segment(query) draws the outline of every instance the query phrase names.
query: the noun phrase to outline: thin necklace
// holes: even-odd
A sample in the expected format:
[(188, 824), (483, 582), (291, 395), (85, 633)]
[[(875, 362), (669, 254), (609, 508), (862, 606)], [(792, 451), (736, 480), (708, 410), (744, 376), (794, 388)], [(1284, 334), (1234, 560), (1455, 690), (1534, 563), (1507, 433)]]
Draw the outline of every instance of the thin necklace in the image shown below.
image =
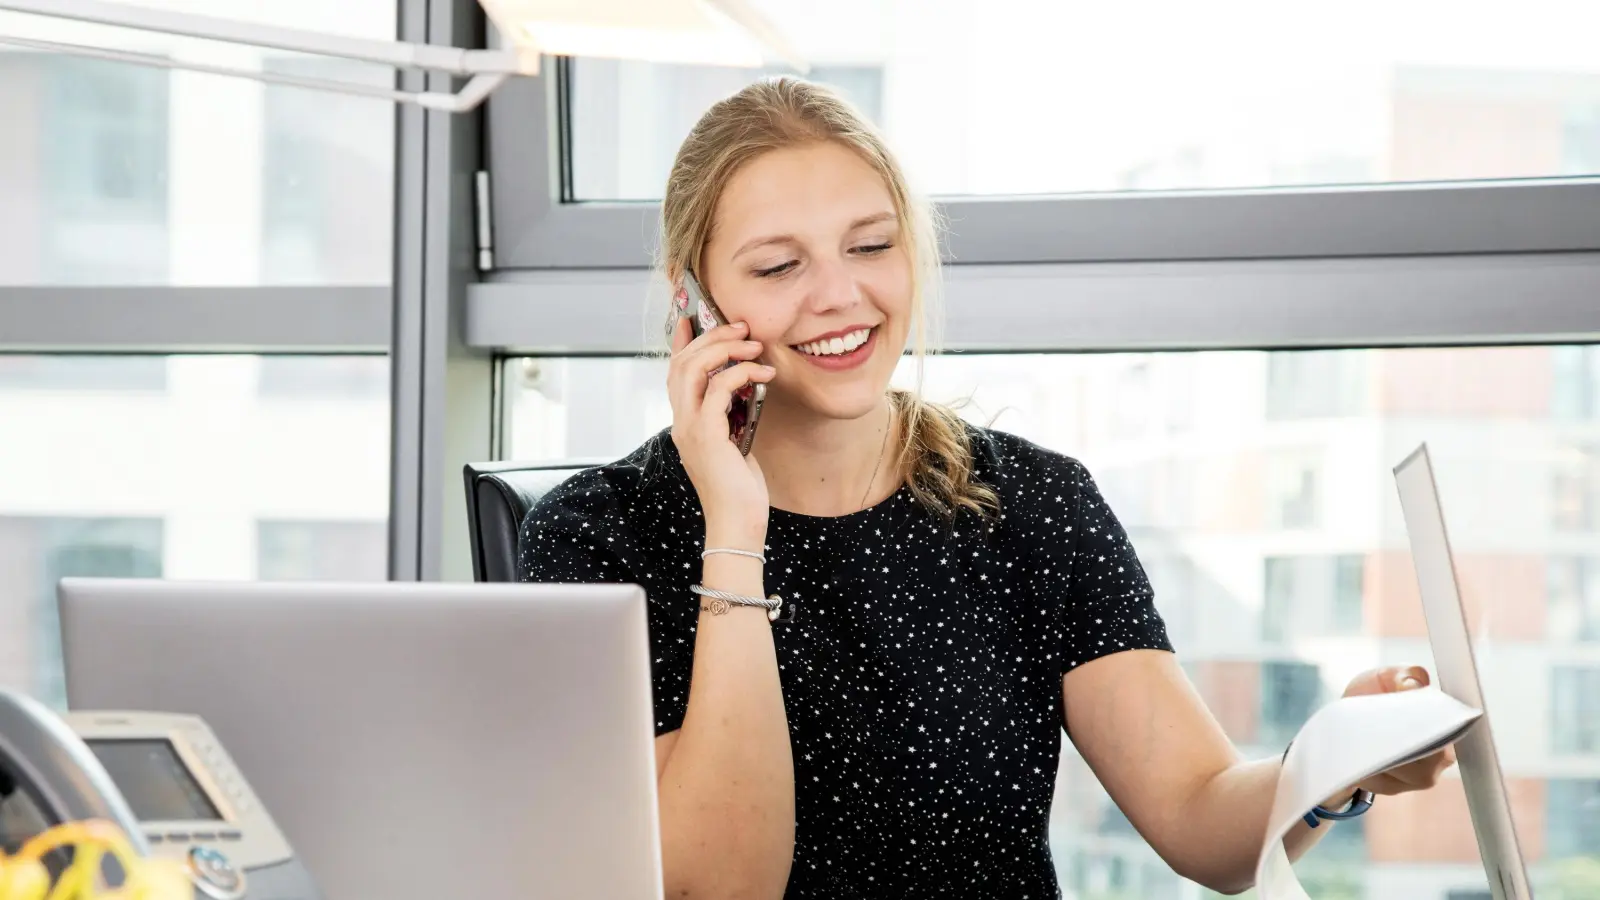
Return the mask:
[(887, 438), (893, 422), (893, 410), (891, 406), (890, 415), (890, 421), (886, 424), (879, 454), (865, 491), (859, 505), (860, 510), (865, 510), (874, 484), (886, 451)]

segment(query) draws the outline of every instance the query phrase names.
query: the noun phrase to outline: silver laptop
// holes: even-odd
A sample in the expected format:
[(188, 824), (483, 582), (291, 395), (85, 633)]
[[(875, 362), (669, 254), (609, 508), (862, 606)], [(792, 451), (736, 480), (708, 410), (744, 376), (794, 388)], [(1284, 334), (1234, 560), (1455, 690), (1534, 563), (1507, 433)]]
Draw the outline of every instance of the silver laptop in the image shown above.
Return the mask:
[(439, 900), (443, 898), (658, 898), (662, 896), (645, 598), (638, 587), (618, 585), (207, 583), (153, 580), (63, 579), (59, 588), (68, 700), (71, 709), (152, 710), (198, 714), (208, 722), (270, 811), (328, 900)]
[(1427, 444), (1423, 444), (1394, 469), (1434, 660), (1435, 682), (1444, 693), (1485, 713), (1456, 744), (1459, 769), (1490, 890), (1495, 900), (1527, 900), (1532, 897), (1526, 866), (1517, 839), (1511, 809), (1485, 703)]

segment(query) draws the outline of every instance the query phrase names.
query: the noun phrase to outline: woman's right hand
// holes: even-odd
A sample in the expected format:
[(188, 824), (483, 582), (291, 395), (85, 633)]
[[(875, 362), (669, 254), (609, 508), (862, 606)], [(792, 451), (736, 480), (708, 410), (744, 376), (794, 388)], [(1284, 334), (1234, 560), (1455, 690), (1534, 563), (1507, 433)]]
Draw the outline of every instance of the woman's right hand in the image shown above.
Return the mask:
[[(708, 546), (721, 546), (760, 552), (763, 548), (768, 520), (769, 498), (764, 478), (754, 454), (743, 456), (730, 436), (728, 415), (735, 391), (749, 383), (771, 381), (773, 369), (753, 361), (761, 353), (760, 343), (747, 340), (748, 326), (741, 322), (717, 327), (696, 338), (686, 317), (677, 321), (668, 376), (668, 391), (673, 413), (672, 439), (699, 497), (705, 515)], [(736, 364), (714, 375), (710, 374), (732, 360)]]

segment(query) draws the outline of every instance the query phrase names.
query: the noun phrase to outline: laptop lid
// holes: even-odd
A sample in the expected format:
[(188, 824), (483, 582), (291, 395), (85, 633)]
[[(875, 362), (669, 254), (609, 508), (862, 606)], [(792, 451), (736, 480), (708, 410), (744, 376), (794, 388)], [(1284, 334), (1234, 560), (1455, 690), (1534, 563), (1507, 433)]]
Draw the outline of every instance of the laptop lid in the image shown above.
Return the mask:
[(63, 579), (59, 591), (68, 700), (72, 709), (150, 710), (198, 714), (210, 724), (329, 900), (438, 900), (443, 897), (660, 898), (661, 886), (646, 608), (642, 589), (621, 585), (209, 583), (153, 580)]
[(1532, 897), (1526, 866), (1517, 839), (1510, 804), (1486, 706), (1428, 447), (1424, 443), (1394, 469), (1434, 661), (1434, 678), (1441, 691), (1485, 713), (1455, 745), (1459, 769), (1490, 890), (1495, 900), (1528, 900)]

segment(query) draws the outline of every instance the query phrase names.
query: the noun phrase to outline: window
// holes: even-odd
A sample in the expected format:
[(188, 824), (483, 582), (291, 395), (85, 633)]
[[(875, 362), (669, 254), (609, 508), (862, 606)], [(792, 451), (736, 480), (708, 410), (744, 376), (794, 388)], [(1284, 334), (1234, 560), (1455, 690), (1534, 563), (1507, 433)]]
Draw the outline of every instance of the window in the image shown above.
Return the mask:
[[(1551, 400), (1553, 414), (1560, 419), (1582, 420), (1600, 418), (1600, 349), (1592, 346), (1569, 346), (1555, 349), (1552, 356), (1554, 381)], [(1600, 135), (1595, 142), (1600, 145)]]
[[(0, 283), (27, 285), (139, 285), (388, 284), (391, 280), (394, 105), (388, 100), (347, 97), (186, 70), (150, 67), (44, 53), (0, 51), (0, 115), (6, 134), (0, 169)], [(391, 0), (349, 0), (334, 4), (263, 4), (239, 0), (213, 0), (203, 5), (208, 15), (393, 40), (398, 6)], [(217, 49), (206, 42), (0, 12), (0, 29), (15, 35), (215, 63)], [(284, 62), (281, 53), (236, 45), (229, 47), (226, 65), (333, 75), (314, 61)], [(392, 69), (373, 65), (353, 74), (357, 81), (392, 83)], [(146, 0), (155, 7), (184, 6), (176, 0)]]
[[(1313, 711), (1339, 694), (1350, 676), (1400, 652), (1407, 658), (1427, 645), (1410, 635), (1397, 644), (1394, 622), (1416, 621), (1414, 585), (1379, 563), (1404, 546), (1397, 521), (1383, 511), (1396, 495), (1391, 467), (1427, 432), (1467, 595), (1505, 589), (1478, 572), (1532, 572), (1527, 614), (1549, 624), (1545, 635), (1519, 635), (1516, 662), (1551, 654), (1588, 633), (1597, 569), (1572, 536), (1542, 529), (1506, 528), (1506, 521), (1543, 521), (1549, 500), (1539, 492), (1509, 490), (1485, 507), (1484, 485), (1550, 485), (1568, 455), (1526, 452), (1526, 446), (1570, 445), (1575, 426), (1555, 419), (1547, 396), (1535, 396), (1488, 417), (1462, 399), (1461, 358), (1490, 382), (1511, 381), (1530, 366), (1551, 366), (1559, 346), (1430, 350), (1360, 349), (1316, 352), (1323, 371), (1379, 370), (1407, 404), (1342, 406), (1347, 421), (1330, 428), (1233, 398), (1267, 397), (1274, 367), (1266, 352), (1039, 354), (949, 354), (926, 360), (926, 395), (932, 400), (974, 399), (962, 414), (981, 424), (1004, 409), (996, 426), (1082, 460), (1099, 479), (1146, 564), (1182, 661), (1214, 711), (1256, 754), (1279, 752)], [(509, 457), (527, 461), (620, 456), (671, 421), (660, 359), (544, 357), (512, 360), (507, 385)], [(1483, 886), (1473, 865), (1438, 865), (1441, 856), (1472, 861), (1478, 851), (1470, 835), (1414, 837), (1411, 826), (1381, 821), (1393, 805), (1337, 827), (1297, 869), (1308, 887), (1331, 886), (1313, 896), (1405, 900)], [(1600, 675), (1577, 669), (1545, 679), (1517, 679), (1540, 690), (1531, 706), (1557, 725), (1547, 741), (1527, 741), (1496, 731), (1507, 772), (1547, 785), (1556, 799), (1579, 754), (1600, 754)], [(1103, 797), (1056, 804), (1051, 838), (1064, 885), (1108, 893), (1111, 872), (1140, 872), (1149, 862), (1141, 842), (1124, 838), (1123, 821)], [(1156, 392), (1182, 379), (1197, 398), (1231, 398), (1193, 416), (1193, 429), (1173, 429), (1165, 419), (1169, 399), (1151, 397), (1149, 426), (1134, 443), (1118, 435), (1117, 375), (1143, 368)], [(1122, 893), (1152, 900), (1204, 895), (1188, 884), (1147, 881)], [(1600, 864), (1600, 838), (1576, 830), (1566, 849), (1586, 865)], [(1342, 866), (1381, 834), (1383, 866)], [(1511, 679), (1500, 654), (1479, 659), (1486, 682)], [(1553, 498), (1561, 504), (1583, 485), (1574, 479)], [(911, 384), (909, 362), (897, 380)]]
[[(1596, 173), (1592, 119), (1600, 105), (1600, 79), (1590, 46), (1570, 35), (1600, 32), (1600, 14), (1582, 0), (1535, 0), (1531, 6), (1454, 8), (1451, 29), (1439, 30), (1434, 4), (1391, 5), (1369, 0), (1341, 9), (1328, 46), (1369, 45), (1372, 53), (1281, 53), (1272, 48), (1297, 45), (1313, 14), (1261, 18), (1255, 5), (1239, 1), (1193, 6), (1159, 0), (1081, 5), (1002, 0), (979, 4), (756, 0), (817, 67), (820, 79), (840, 82), (888, 133), (919, 185), (942, 195), (1000, 195), (1270, 187), (1434, 180), (1529, 178)], [(695, 116), (713, 100), (766, 73), (691, 67), (633, 67), (580, 59), (572, 75), (574, 200), (658, 199), (668, 163)], [(1355, 26), (1381, 21), (1381, 43)], [(1169, 39), (1152, 39), (1153, 21)]]
[(1365, 415), (1369, 409), (1368, 388), (1369, 354), (1358, 351), (1275, 351), (1267, 353), (1266, 407), (1268, 419), (1327, 418)]
[(1333, 632), (1347, 635), (1360, 633), (1363, 627), (1364, 607), (1365, 557), (1353, 555), (1341, 555), (1333, 559), (1334, 566), (1333, 593), (1330, 618)]
[[(782, 70), (669, 65), (635, 61), (584, 58), (572, 61), (571, 104), (578, 113), (572, 119), (572, 192), (575, 199), (646, 200), (659, 198), (678, 146), (698, 118), (712, 103), (758, 78), (781, 74)], [(881, 119), (883, 102), (883, 71), (878, 65), (815, 65), (806, 78), (834, 86), (874, 121)]]
[(387, 530), (384, 522), (264, 521), (257, 525), (258, 578), (265, 580), (366, 581), (387, 578)]
[(130, 392), (163, 391), (166, 384), (166, 359), (153, 356), (83, 356), (61, 355), (42, 356), (0, 355), (0, 391), (95, 391)]
[[(31, 55), (32, 72), (13, 71), (22, 85), (33, 85), (42, 108), (35, 136), (41, 179), (35, 188), (21, 195), (33, 199), (6, 215), (19, 218), (28, 205), (36, 208), (36, 223), (45, 227), (37, 234), (39, 275), (46, 283), (147, 283), (164, 281), (168, 264), (167, 224), (169, 197), (166, 175), (169, 152), (169, 72), (88, 59)], [(28, 64), (18, 59), (8, 64), (14, 70), (23, 70)]]
[(1600, 780), (1562, 778), (1549, 781), (1547, 805), (1546, 850), (1548, 856), (1555, 859), (1592, 856), (1600, 845)]
[(50, 704), (65, 708), (64, 680), (60, 664), (60, 634), (55, 584), (63, 577), (161, 577), (163, 570), (163, 526), (160, 520), (133, 518), (92, 518), (0, 515), (0, 614), (5, 624), (0, 629), (0, 686), (25, 691)]
[(258, 388), (262, 398), (339, 397), (383, 401), (388, 397), (390, 389), (390, 373), (387, 359), (383, 357), (337, 356), (263, 356), (259, 365)]
[(1284, 747), (1310, 716), (1325, 700), (1320, 669), (1316, 665), (1302, 662), (1264, 662), (1260, 670), (1261, 700), (1259, 741), (1271, 747)]
[(1307, 529), (1317, 527), (1320, 513), (1319, 462), (1300, 452), (1272, 451), (1268, 458), (1269, 478), (1267, 486), (1268, 505), (1267, 523), (1270, 527), (1285, 529)]
[[(0, 442), (0, 684), (25, 688), (51, 700), (60, 699), (60, 668), (53, 585), (63, 575), (118, 575), (213, 579), (251, 579), (278, 571), (285, 577), (385, 577), (390, 426), (387, 394), (354, 398), (304, 392), (292, 403), (262, 401), (255, 395), (260, 359), (253, 356), (149, 357), (165, 373), (158, 390), (111, 392), (98, 385), (41, 390), (0, 384), (0, 418), (7, 438)], [(93, 382), (72, 372), (75, 363), (94, 373), (101, 360), (91, 357), (49, 358), (60, 384)], [(297, 523), (258, 545), (258, 521)], [(0, 362), (30, 361), (39, 357), (0, 357)], [(295, 358), (283, 357), (278, 364), (292, 368)]]
[[(360, 97), (303, 90), (266, 90), (263, 116), (262, 281), (277, 284), (382, 283), (388, 280), (393, 223), (390, 216), (373, 214), (390, 208), (392, 193), (390, 132), (395, 114), (394, 105)], [(329, 59), (268, 59), (264, 61), (267, 71), (331, 80), (390, 87), (394, 76), (387, 68)]]
[(1548, 628), (1551, 640), (1568, 640), (1591, 641), (1600, 640), (1600, 556), (1554, 556), (1549, 561), (1547, 578), (1549, 602)]
[(1264, 583), (1262, 634), (1263, 640), (1276, 641), (1333, 635), (1358, 635), (1363, 628), (1363, 586), (1365, 558), (1357, 555), (1268, 556), (1263, 560)]
[(1550, 703), (1551, 741), (1552, 751), (1559, 754), (1600, 754), (1600, 669), (1574, 666), (1557, 666), (1552, 670)]
[(1560, 531), (1600, 531), (1600, 444), (1580, 444), (1567, 447), (1559, 453), (1550, 482), (1553, 513), (1553, 526)]

